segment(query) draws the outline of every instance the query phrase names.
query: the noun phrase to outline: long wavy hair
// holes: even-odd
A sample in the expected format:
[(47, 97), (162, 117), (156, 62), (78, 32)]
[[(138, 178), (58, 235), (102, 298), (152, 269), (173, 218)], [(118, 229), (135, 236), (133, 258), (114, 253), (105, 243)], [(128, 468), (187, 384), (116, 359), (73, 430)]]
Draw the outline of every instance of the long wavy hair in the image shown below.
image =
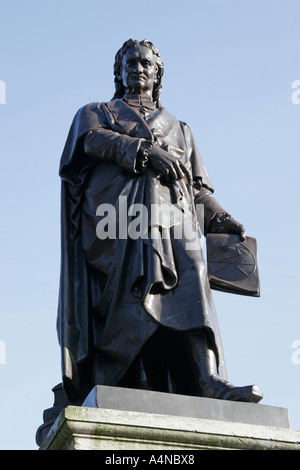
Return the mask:
[(162, 61), (158, 51), (151, 41), (147, 40), (137, 41), (138, 40), (128, 39), (123, 45), (116, 54), (115, 58), (114, 69), (115, 93), (112, 99), (122, 98), (125, 93), (125, 88), (123, 84), (121, 76), (122, 72), (122, 63), (123, 57), (129, 48), (133, 47), (142, 46), (148, 47), (153, 53), (156, 57), (156, 67), (157, 65), (156, 79), (154, 84), (152, 97), (155, 104), (157, 108), (161, 109), (160, 97), (162, 86), (162, 78), (164, 71), (164, 65)]

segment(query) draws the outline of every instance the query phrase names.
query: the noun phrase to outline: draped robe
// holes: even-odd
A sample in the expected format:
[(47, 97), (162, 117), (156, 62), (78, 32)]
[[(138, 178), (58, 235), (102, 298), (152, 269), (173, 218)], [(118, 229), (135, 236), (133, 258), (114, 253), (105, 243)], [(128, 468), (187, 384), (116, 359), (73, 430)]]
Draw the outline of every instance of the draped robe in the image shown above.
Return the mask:
[[(118, 99), (107, 103), (92, 103), (80, 109), (73, 120), (60, 163), (60, 174), (62, 181), (61, 206), (61, 274), (57, 326), (62, 355), (63, 384), (70, 401), (83, 399), (95, 384), (117, 385), (147, 341), (159, 327), (182, 331), (204, 328), (208, 330), (221, 374), (226, 376), (221, 342), (203, 254), (196, 208), (199, 203), (204, 206), (204, 232), (216, 213), (224, 211), (213, 195), (213, 187), (188, 125), (178, 120), (164, 108), (157, 110), (147, 122), (123, 100)], [(151, 169), (142, 174), (137, 171), (137, 154), (142, 141), (153, 141), (175, 158), (181, 160), (192, 175), (195, 185), (190, 185), (185, 177), (171, 184)], [(99, 222), (105, 222), (104, 208), (113, 208), (116, 236), (100, 239), (97, 230)], [(139, 238), (133, 237), (127, 232), (137, 213), (130, 213), (131, 207), (147, 209)], [(171, 208), (171, 215), (166, 215), (165, 207)], [(190, 232), (194, 238), (190, 241)]]

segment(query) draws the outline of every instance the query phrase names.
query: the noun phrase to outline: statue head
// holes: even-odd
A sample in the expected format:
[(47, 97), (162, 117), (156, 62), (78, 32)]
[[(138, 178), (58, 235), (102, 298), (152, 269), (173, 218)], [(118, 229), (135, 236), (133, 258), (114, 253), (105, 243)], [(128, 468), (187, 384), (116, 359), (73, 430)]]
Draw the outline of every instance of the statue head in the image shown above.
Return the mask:
[(116, 54), (115, 59), (114, 67), (115, 85), (115, 93), (113, 99), (119, 98), (123, 97), (125, 93), (125, 89), (122, 76), (123, 57), (127, 52), (130, 48), (146, 47), (150, 49), (155, 57), (156, 61), (156, 75), (153, 86), (152, 93), (152, 98), (157, 108), (161, 108), (160, 99), (160, 95), (162, 87), (162, 78), (164, 71), (164, 65), (161, 59), (158, 51), (151, 41), (145, 40), (140, 41), (129, 39), (123, 45)]

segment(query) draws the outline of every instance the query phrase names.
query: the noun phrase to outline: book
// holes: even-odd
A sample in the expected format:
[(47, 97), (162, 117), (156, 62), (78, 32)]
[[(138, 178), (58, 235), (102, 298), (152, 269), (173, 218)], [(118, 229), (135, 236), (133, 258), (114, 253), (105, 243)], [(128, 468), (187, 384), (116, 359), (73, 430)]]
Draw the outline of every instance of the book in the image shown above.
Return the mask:
[(251, 237), (246, 237), (245, 241), (241, 240), (239, 235), (231, 234), (222, 234), (215, 233), (206, 235), (207, 264), (208, 276), (211, 289), (230, 293), (258, 297), (260, 296), (260, 286), (257, 256), (257, 242), (255, 238)]

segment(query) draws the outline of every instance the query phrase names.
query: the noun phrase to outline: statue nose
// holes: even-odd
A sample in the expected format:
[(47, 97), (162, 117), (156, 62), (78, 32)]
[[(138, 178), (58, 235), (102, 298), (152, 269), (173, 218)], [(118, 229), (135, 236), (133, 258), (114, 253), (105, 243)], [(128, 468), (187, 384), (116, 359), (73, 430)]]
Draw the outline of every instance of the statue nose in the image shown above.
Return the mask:
[(137, 63), (136, 69), (136, 73), (140, 74), (143, 73), (143, 67), (141, 63)]

